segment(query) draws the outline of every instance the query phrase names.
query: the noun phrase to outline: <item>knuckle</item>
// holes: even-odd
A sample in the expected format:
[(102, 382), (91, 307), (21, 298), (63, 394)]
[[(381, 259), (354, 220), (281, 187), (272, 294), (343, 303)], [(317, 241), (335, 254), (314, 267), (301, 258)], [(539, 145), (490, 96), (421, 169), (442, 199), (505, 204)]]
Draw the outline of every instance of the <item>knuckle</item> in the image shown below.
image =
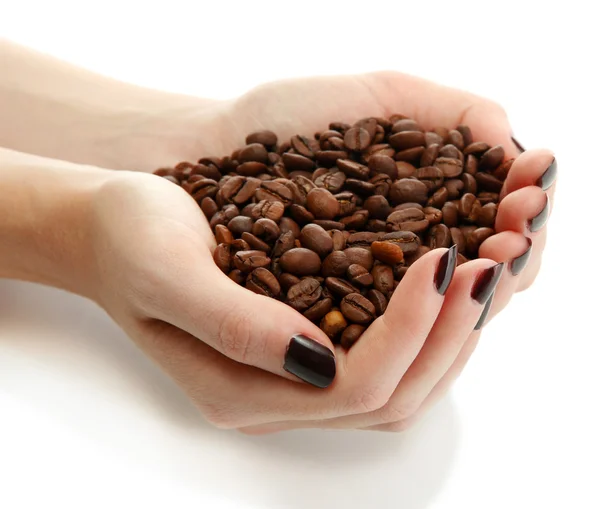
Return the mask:
[(380, 410), (380, 416), (383, 421), (389, 423), (393, 423), (405, 420), (414, 415), (420, 407), (420, 403), (414, 399), (406, 399), (393, 404), (388, 404)]
[(236, 309), (231, 309), (223, 318), (218, 328), (217, 333), (216, 341), (218, 349), (228, 357), (238, 362), (245, 364), (249, 364), (255, 356), (256, 351), (260, 348), (260, 340), (253, 338), (252, 332), (252, 317)]
[(230, 410), (223, 406), (218, 404), (203, 404), (200, 408), (201, 411), (208, 423), (219, 429), (233, 429), (238, 427), (234, 414)]
[(349, 404), (349, 410), (350, 412), (359, 414), (372, 412), (381, 409), (388, 402), (390, 395), (382, 386), (366, 386), (361, 388), (359, 393), (350, 399)]

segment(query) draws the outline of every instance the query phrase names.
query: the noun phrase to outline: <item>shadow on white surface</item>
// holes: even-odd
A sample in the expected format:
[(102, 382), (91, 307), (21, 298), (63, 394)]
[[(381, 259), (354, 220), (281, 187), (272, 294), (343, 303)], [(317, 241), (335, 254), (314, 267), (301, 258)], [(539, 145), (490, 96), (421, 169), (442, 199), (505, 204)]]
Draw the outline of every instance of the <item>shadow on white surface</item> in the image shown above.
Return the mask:
[[(44, 444), (51, 443), (61, 452), (39, 453), (41, 470), (45, 460), (53, 467), (42, 475), (60, 477), (76, 475), (82, 440), (105, 459), (95, 466), (107, 486), (117, 481), (114, 465), (127, 466), (143, 473), (148, 484), (176, 483), (202, 501), (211, 494), (228, 497), (242, 507), (283, 507), (296, 508), (337, 506), (420, 509), (428, 507), (442, 487), (452, 465), (459, 438), (458, 418), (450, 401), (443, 401), (420, 426), (402, 435), (361, 432), (300, 431), (257, 437), (216, 430), (206, 424), (196, 410), (170, 379), (165, 376), (129, 341), (121, 330), (95, 305), (77, 297), (45, 287), (0, 280), (0, 393), (19, 403), (10, 414), (14, 427), (20, 428), (18, 407), (25, 405), (36, 414), (35, 433)], [(72, 460), (57, 464), (51, 457), (55, 453)]]

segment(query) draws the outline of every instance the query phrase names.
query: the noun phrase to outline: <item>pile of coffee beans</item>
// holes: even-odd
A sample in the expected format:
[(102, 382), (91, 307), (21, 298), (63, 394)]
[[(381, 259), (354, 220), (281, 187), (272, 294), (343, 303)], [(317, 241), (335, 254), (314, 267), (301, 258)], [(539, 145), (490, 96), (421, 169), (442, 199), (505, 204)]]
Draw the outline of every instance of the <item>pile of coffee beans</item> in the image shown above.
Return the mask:
[(180, 186), (196, 200), (209, 222), (217, 242), (214, 257), (216, 265), (235, 282), (258, 294), (281, 300), (318, 325), (335, 342), (348, 349), (375, 318), (384, 312), (392, 292), (412, 263), (431, 249), (457, 245), (459, 264), (477, 257), (480, 244), (493, 234), (499, 194), (513, 160), (506, 160), (503, 146), (491, 147), (483, 141), (474, 141), (469, 126), (461, 125), (451, 130), (442, 127), (426, 130), (413, 120), (402, 115), (393, 115), (389, 118), (364, 118), (351, 125), (335, 121), (313, 137), (297, 135), (281, 143), (273, 132), (264, 130), (248, 134), (245, 145), (228, 156), (200, 158), (197, 163), (181, 162), (173, 168), (160, 168), (155, 173)]

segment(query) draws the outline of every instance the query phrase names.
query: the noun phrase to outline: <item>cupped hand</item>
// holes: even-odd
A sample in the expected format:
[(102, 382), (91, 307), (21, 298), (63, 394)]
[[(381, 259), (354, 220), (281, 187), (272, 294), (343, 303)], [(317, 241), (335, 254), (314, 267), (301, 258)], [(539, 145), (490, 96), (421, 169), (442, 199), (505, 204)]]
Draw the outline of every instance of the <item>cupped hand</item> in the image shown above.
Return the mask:
[[(346, 427), (391, 430), (403, 430), (429, 408), (446, 391), (466, 363), (477, 342), (481, 326), (505, 306), (514, 292), (531, 284), (539, 269), (546, 231), (541, 220), (549, 211), (545, 190), (551, 183), (553, 155), (545, 149), (520, 153), (511, 140), (511, 130), (503, 109), (493, 103), (473, 95), (395, 73), (380, 73), (361, 76), (299, 80), (265, 85), (221, 107), (199, 133), (195, 157), (227, 154), (242, 144), (246, 133), (263, 128), (273, 130), (283, 139), (297, 133), (311, 134), (334, 120), (351, 122), (366, 116), (387, 116), (399, 112), (414, 118), (424, 127), (470, 125), (475, 139), (505, 146), (508, 157), (516, 157), (504, 187), (496, 224), (497, 234), (481, 245), (480, 258), (459, 266), (444, 293), (434, 283), (453, 271), (452, 252), (433, 250), (413, 264), (397, 288), (384, 315), (375, 321), (349, 352), (334, 347), (320, 329), (286, 305), (239, 287), (216, 268), (210, 254), (216, 242), (196, 203), (178, 187), (153, 176), (122, 174), (105, 186), (95, 201), (95, 234), (100, 286), (99, 301), (125, 330), (185, 389), (208, 419), (217, 426), (258, 433), (301, 427)], [(473, 291), (486, 276), (493, 281), (478, 300)], [(302, 378), (328, 388), (322, 389), (298, 382)], [(290, 343), (292, 337), (306, 338)]]

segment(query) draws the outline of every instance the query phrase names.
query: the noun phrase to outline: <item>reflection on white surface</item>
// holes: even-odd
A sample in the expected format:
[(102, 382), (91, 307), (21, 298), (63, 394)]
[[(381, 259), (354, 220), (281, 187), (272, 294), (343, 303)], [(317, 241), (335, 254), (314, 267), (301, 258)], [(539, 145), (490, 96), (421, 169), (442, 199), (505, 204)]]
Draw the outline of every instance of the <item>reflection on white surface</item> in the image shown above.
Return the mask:
[[(14, 461), (11, 466), (0, 463), (0, 471), (10, 490), (18, 490), (33, 477), (53, 491), (64, 484), (58, 480), (69, 478), (73, 497), (97, 488), (98, 479), (116, 489), (126, 478), (131, 493), (143, 480), (142, 500), (154, 500), (175, 484), (179, 493), (190, 495), (190, 499), (216, 507), (209, 497), (226, 497), (238, 507), (287, 507), (294, 508), (320, 507), (324, 500), (349, 507), (398, 507), (399, 492), (405, 509), (427, 508), (446, 481), (458, 443), (458, 419), (449, 401), (442, 402), (420, 426), (402, 435), (360, 432), (300, 431), (253, 438), (233, 432), (216, 430), (205, 424), (200, 415), (174, 384), (149, 362), (97, 306), (80, 298), (37, 285), (0, 281), (0, 406), (2, 413), (0, 449)], [(79, 463), (83, 470), (72, 467)]]

